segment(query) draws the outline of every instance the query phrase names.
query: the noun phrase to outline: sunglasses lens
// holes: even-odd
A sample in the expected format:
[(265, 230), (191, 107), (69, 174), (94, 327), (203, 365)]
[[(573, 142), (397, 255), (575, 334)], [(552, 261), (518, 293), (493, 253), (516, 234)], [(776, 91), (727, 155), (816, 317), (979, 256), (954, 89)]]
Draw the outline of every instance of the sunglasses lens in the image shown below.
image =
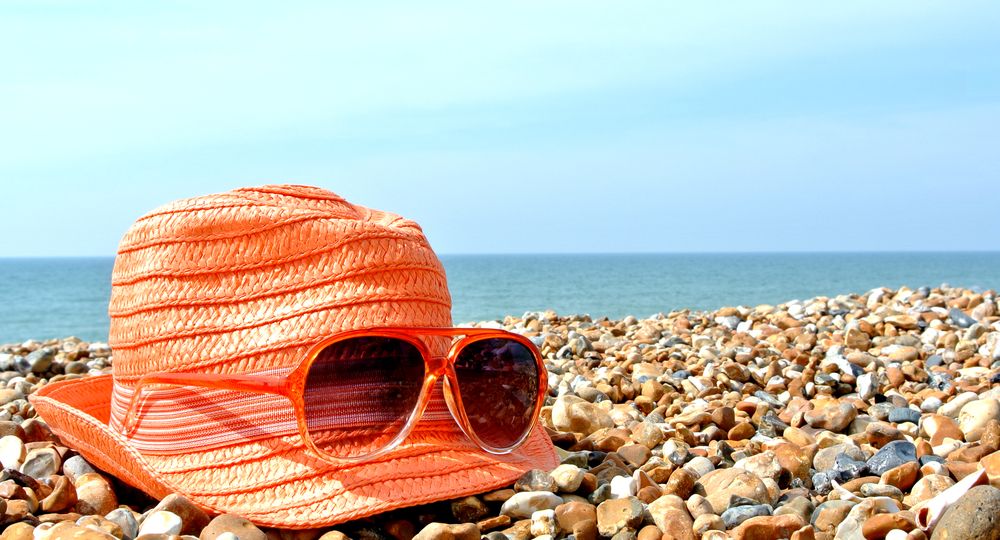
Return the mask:
[(362, 457), (384, 449), (400, 434), (418, 403), (425, 374), (425, 364), (419, 350), (412, 343), (389, 337), (367, 336), (348, 339), (334, 343), (322, 350), (311, 364), (306, 380), (304, 395), (306, 423), (310, 437), (319, 450), (331, 456), (345, 458)]
[(489, 446), (498, 449), (508, 449), (521, 439), (532, 424), (538, 392), (539, 374), (535, 357), (527, 347), (516, 341), (504, 338), (493, 338), (473, 342), (463, 348), (456, 359), (455, 370), (464, 407), (472, 428), (480, 439)]

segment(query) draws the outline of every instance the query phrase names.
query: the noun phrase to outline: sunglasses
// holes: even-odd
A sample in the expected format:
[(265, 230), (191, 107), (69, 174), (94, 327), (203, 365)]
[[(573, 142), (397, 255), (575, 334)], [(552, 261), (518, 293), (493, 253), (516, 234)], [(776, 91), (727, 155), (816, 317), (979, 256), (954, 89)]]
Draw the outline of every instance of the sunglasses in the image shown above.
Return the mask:
[[(275, 394), (287, 397), (294, 406), (299, 432), (306, 446), (322, 458), (333, 461), (362, 461), (380, 456), (403, 442), (423, 415), (436, 384), (442, 380), (444, 397), (449, 411), (467, 437), (491, 454), (508, 454), (526, 440), (537, 419), (547, 391), (547, 372), (537, 347), (524, 336), (500, 330), (471, 328), (399, 328), (358, 329), (334, 335), (314, 345), (297, 367), (285, 376), (182, 373), (156, 373), (144, 375), (136, 384), (123, 425), (125, 436), (132, 435), (138, 424), (137, 404), (143, 387), (151, 385), (193, 386), (247, 392)], [(433, 356), (426, 342), (451, 338), (452, 344), (446, 356)]]

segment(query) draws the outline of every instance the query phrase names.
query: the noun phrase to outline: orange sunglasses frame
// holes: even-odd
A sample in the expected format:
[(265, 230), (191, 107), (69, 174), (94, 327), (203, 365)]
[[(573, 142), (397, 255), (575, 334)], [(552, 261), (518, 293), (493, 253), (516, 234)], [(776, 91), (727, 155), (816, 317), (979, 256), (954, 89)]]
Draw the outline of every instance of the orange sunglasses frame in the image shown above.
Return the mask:
[[(215, 373), (154, 373), (143, 376), (136, 384), (122, 428), (124, 434), (129, 437), (138, 426), (137, 405), (144, 387), (151, 385), (193, 386), (236, 391), (282, 395), (289, 399), (294, 408), (300, 436), (308, 449), (327, 461), (340, 462), (360, 462), (378, 457), (394, 449), (407, 438), (426, 409), (434, 386), (439, 379), (444, 380), (444, 395), (449, 411), (467, 437), (488, 453), (500, 455), (510, 453), (525, 441), (535, 426), (548, 389), (546, 368), (538, 348), (524, 336), (498, 329), (419, 327), (385, 327), (352, 330), (332, 335), (310, 348), (305, 357), (291, 372), (284, 376), (219, 374)], [(320, 450), (309, 435), (306, 419), (304, 393), (308, 372), (319, 353), (332, 344), (356, 337), (382, 337), (399, 339), (416, 346), (425, 363), (425, 376), (417, 403), (399, 434), (383, 448), (365, 455), (349, 457), (334, 456)], [(477, 436), (466, 414), (454, 365), (459, 353), (468, 345), (483, 340), (496, 338), (510, 339), (526, 347), (535, 358), (538, 374), (538, 391), (530, 424), (518, 440), (508, 447), (492, 447)], [(453, 342), (447, 356), (433, 356), (420, 336), (461, 338)]]

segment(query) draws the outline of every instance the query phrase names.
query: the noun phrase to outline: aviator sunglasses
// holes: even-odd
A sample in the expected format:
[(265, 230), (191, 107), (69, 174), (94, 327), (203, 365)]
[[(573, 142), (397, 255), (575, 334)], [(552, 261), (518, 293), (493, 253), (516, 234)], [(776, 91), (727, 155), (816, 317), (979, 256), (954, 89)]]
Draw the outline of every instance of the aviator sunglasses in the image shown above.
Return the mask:
[[(239, 375), (184, 373), (149, 373), (139, 380), (132, 395), (123, 428), (128, 436), (138, 425), (137, 402), (144, 385), (192, 386), (281, 395), (292, 401), (300, 434), (307, 447), (325, 460), (361, 461), (371, 459), (392, 450), (406, 439), (424, 413), (436, 384), (442, 380), (443, 394), (450, 413), (466, 435), (482, 449), (493, 454), (507, 454), (524, 442), (537, 420), (547, 390), (547, 372), (537, 347), (524, 336), (501, 330), (472, 328), (396, 328), (357, 329), (333, 335), (314, 345), (295, 369), (286, 375)], [(426, 340), (449, 339), (453, 340), (446, 356), (432, 356)]]

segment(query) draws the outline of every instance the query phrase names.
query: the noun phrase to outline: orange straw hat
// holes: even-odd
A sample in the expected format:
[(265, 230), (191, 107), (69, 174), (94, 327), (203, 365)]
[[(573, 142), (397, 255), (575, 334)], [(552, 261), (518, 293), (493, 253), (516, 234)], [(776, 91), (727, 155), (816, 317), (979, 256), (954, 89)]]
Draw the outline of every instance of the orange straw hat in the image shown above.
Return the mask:
[(288, 372), (318, 342), (337, 332), (374, 327), (450, 327), (450, 299), (443, 268), (417, 224), (392, 214), (357, 206), (326, 190), (303, 186), (266, 186), (177, 201), (140, 218), (121, 240), (112, 278), (110, 345), (114, 352), (113, 373), (48, 384), (30, 397), (37, 411), (64, 442), (100, 468), (159, 499), (176, 491), (211, 512), (241, 514), (259, 525), (290, 528), (321, 527), (393, 509), (486, 491), (508, 485), (529, 468), (552, 469), (559, 463), (549, 439), (537, 423), (525, 443), (503, 456), (485, 452), (468, 438), (450, 414), (439, 384), (423, 416), (401, 445), (372, 460), (360, 462), (327, 461), (308, 451), (297, 431), (295, 414), (289, 400), (273, 395), (200, 388), (162, 388), (152, 391), (136, 430), (127, 436), (121, 430), (135, 385), (144, 374), (158, 372), (234, 375)]

